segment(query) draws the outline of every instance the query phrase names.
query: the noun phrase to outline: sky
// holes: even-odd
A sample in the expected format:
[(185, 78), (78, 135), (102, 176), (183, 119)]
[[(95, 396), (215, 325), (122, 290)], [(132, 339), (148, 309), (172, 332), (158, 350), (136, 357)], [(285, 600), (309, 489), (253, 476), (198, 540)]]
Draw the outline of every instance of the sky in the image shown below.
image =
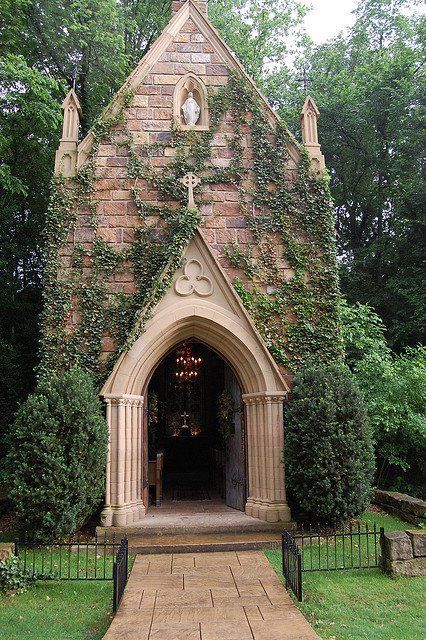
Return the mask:
[(352, 25), (354, 21), (354, 17), (351, 12), (357, 4), (356, 0), (308, 0), (307, 4), (313, 5), (313, 9), (308, 15), (305, 20), (306, 27), (309, 34), (315, 43), (319, 44), (336, 35), (344, 28)]

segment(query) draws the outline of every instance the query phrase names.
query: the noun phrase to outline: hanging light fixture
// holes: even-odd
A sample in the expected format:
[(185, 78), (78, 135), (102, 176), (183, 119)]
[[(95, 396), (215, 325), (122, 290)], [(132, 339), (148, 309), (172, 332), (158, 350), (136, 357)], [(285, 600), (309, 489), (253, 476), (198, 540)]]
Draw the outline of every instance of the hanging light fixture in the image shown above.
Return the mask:
[(193, 354), (190, 344), (184, 343), (176, 350), (176, 365), (175, 378), (179, 381), (190, 381), (196, 379), (199, 374), (199, 370), (202, 363), (202, 357)]

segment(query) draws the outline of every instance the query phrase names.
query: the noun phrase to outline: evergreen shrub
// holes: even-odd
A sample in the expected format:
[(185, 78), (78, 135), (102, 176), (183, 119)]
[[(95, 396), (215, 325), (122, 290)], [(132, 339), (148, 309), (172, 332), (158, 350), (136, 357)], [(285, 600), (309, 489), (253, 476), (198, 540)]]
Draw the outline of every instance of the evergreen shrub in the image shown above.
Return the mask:
[(17, 412), (10, 434), (9, 452), (6, 461), (10, 485), (9, 495), (25, 532), (38, 539), (65, 537), (79, 528), (98, 505), (104, 491), (104, 470), (107, 452), (108, 430), (91, 376), (74, 365), (61, 376), (55, 375), (49, 380), (41, 381), (34, 392)]
[(295, 375), (291, 398), (286, 407), (285, 416), (285, 444), (286, 482), (292, 507), (302, 512), (308, 521), (332, 524), (360, 515), (369, 505), (374, 468), (374, 456), (370, 430), (360, 391), (348, 368), (338, 365), (331, 365), (321, 368), (308, 368)]

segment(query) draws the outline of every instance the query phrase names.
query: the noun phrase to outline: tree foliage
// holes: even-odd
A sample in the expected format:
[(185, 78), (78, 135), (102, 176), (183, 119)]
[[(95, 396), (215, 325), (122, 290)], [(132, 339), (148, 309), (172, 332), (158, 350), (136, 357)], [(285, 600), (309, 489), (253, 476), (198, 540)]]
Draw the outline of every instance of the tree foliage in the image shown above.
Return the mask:
[(10, 433), (10, 445), (6, 460), (6, 473), (10, 488), (9, 497), (25, 531), (39, 539), (50, 539), (67, 535), (79, 528), (98, 505), (104, 492), (104, 469), (107, 450), (107, 426), (90, 376), (74, 366), (60, 377), (55, 376), (49, 381), (40, 382), (35, 391), (19, 409)]
[(285, 408), (285, 448), (286, 480), (290, 501), (311, 522), (332, 523), (362, 514), (370, 502), (370, 492), (374, 471), (374, 456), (368, 423), (361, 395), (349, 370), (341, 366), (330, 366), (322, 368), (308, 368), (296, 374), (291, 398)]
[(409, 0), (359, 0), (353, 28), (320, 46), (308, 48), (297, 62), (297, 68), (287, 92), (276, 83), (275, 95), (284, 116), (296, 125), (303, 94), (299, 79), (305, 66), (309, 80), (309, 91), (314, 97), (320, 109), (319, 134), (331, 178), (331, 190), (335, 201), (341, 270), (341, 287), (350, 302), (360, 301), (374, 307), (386, 325), (391, 346), (398, 350), (425, 340), (426, 297), (423, 284), (425, 274), (423, 257), (425, 229), (422, 211), (425, 199), (423, 151), (425, 146), (424, 59), (424, 38), (425, 18), (417, 15)]
[(359, 304), (353, 306), (342, 303), (342, 328), (348, 363), (354, 374), (362, 392), (369, 420), (373, 430), (377, 461), (377, 472), (376, 483), (378, 487), (402, 490), (414, 495), (423, 496), (425, 489), (425, 479), (424, 462), (426, 458), (426, 349), (420, 345), (416, 348), (409, 347), (399, 355), (392, 352), (386, 342), (384, 325), (375, 312), (369, 307)]

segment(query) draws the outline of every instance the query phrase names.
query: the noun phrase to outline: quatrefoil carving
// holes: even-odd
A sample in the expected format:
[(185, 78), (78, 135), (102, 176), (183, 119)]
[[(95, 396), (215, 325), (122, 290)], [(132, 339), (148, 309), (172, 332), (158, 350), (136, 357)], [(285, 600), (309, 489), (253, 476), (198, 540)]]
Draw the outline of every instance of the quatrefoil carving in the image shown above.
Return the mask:
[(210, 278), (204, 274), (204, 269), (201, 263), (197, 259), (192, 259), (185, 262), (183, 268), (183, 275), (177, 278), (174, 285), (175, 292), (181, 296), (187, 296), (194, 293), (200, 296), (205, 297), (210, 296), (213, 292), (213, 284)]

